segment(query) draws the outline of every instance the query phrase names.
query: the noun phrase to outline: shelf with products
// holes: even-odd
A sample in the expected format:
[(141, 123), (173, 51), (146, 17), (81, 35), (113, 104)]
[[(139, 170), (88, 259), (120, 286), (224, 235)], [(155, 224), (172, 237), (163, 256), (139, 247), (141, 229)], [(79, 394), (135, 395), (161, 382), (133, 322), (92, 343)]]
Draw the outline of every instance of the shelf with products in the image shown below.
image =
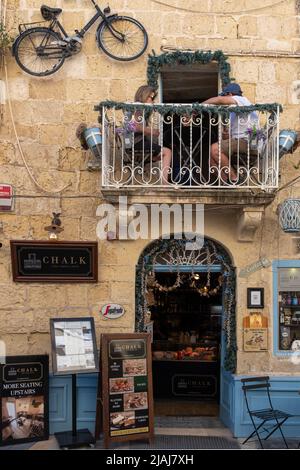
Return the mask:
[[(295, 346), (300, 340), (300, 305), (296, 304), (296, 299), (298, 299), (294, 292), (286, 292), (284, 293), (280, 293), (279, 300), (279, 349), (286, 351), (293, 351)], [(294, 298), (294, 305), (290, 303)], [(287, 304), (287, 299), (289, 303)]]
[(166, 360), (171, 361), (218, 361), (218, 346), (217, 341), (210, 341), (209, 343), (204, 341), (195, 343), (197, 344), (174, 343), (170, 341), (163, 342), (154, 340), (153, 345), (153, 360), (158, 361)]

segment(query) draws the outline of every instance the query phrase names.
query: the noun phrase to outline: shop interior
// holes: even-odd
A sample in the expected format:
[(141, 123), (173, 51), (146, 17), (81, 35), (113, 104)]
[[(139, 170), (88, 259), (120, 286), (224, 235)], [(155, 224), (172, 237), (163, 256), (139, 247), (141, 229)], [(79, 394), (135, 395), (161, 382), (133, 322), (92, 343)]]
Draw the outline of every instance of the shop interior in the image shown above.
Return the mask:
[(155, 273), (155, 280), (152, 287), (152, 304), (150, 308), (153, 325), (153, 383), (155, 415), (184, 416), (219, 416), (220, 361), (222, 314), (222, 287), (223, 279), (220, 272), (212, 273), (161, 273)]

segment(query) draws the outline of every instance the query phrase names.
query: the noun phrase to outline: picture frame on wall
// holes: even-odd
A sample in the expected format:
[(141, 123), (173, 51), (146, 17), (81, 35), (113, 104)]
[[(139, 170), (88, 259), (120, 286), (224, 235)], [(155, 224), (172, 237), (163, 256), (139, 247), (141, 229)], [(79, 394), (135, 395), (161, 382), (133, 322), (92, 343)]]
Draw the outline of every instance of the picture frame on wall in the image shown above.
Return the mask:
[(264, 288), (247, 288), (247, 307), (248, 309), (253, 308), (264, 308)]
[(55, 375), (61, 375), (81, 373), (93, 373), (98, 371), (98, 358), (95, 331), (94, 317), (81, 317), (79, 318), (54, 318), (50, 319), (50, 328), (52, 348), (52, 368)]

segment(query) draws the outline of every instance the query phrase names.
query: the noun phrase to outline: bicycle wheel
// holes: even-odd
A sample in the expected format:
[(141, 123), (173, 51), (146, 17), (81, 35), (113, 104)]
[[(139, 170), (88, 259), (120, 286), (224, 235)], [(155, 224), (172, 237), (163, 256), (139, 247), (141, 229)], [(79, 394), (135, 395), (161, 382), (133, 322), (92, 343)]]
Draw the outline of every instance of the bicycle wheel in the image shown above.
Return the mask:
[(132, 18), (123, 16), (119, 16), (114, 18), (108, 19), (113, 32), (109, 28), (108, 24), (103, 21), (99, 27), (97, 34), (97, 41), (100, 48), (111, 58), (121, 61), (131, 61), (141, 56), (147, 48), (148, 42), (148, 36), (144, 27), (136, 20)]
[(29, 29), (20, 35), (15, 45), (14, 54), (16, 61), (21, 68), (23, 70), (33, 76), (46, 76), (54, 73), (63, 65), (65, 58), (64, 49), (55, 42), (62, 40), (57, 33), (47, 28), (33, 28)]

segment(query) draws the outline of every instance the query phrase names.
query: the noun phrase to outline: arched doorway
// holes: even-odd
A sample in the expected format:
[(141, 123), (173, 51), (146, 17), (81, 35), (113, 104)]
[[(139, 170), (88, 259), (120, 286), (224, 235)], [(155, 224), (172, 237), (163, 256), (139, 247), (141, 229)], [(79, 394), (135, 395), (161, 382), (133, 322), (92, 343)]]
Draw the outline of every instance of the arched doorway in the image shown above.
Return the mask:
[[(162, 385), (164, 394), (169, 387), (170, 395), (183, 396), (186, 389), (186, 399), (198, 399), (202, 396), (209, 397), (211, 393), (221, 403), (223, 376), (228, 372), (236, 372), (236, 329), (235, 306), (235, 270), (229, 253), (219, 242), (206, 238), (201, 249), (189, 251), (186, 246), (189, 240), (173, 238), (169, 240), (161, 238), (149, 244), (140, 255), (136, 269), (136, 308), (135, 331), (143, 331), (149, 319), (154, 327), (154, 337), (153, 350), (156, 355), (153, 362), (154, 370), (153, 376), (159, 384), (169, 380), (170, 384), (166, 382)], [(162, 316), (166, 320), (171, 301), (176, 304), (179, 295), (181, 304), (189, 306), (184, 314), (184, 329), (179, 317), (183, 313), (172, 309), (175, 313), (167, 325), (168, 334), (175, 336), (160, 342), (158, 350), (155, 323), (160, 324)], [(203, 333), (205, 327), (201, 311), (202, 305), (209, 310), (210, 336)], [(156, 308), (160, 298), (164, 298), (163, 308)], [(217, 374), (217, 388), (213, 390), (213, 378)], [(156, 387), (154, 379), (154, 396), (159, 396), (160, 391)], [(197, 317), (199, 321), (198, 336), (196, 321)], [(218, 349), (216, 353), (216, 340), (218, 334)], [(196, 315), (191, 309), (191, 305), (195, 306)], [(214, 299), (218, 299), (218, 305), (214, 305)], [(217, 369), (212, 365), (217, 362)], [(187, 313), (192, 313), (189, 318)], [(214, 339), (210, 341), (214, 333)], [(168, 361), (167, 365), (162, 364)]]

